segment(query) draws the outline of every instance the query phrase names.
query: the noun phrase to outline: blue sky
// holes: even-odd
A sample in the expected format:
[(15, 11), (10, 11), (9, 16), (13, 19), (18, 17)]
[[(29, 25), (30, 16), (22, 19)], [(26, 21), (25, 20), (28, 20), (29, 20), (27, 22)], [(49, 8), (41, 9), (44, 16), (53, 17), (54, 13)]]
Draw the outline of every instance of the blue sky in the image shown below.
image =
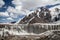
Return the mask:
[[(10, 22), (17, 21), (21, 18), (25, 16), (23, 15), (18, 15), (18, 17), (17, 18), (13, 18), (9, 16), (6, 16), (0, 15), (0, 23)], [(4, 11), (5, 13), (10, 5), (11, 7), (15, 8), (15, 5), (13, 4), (12, 3), (13, 0), (4, 0), (2, 1), (6, 4), (2, 5), (2, 7), (0, 7), (0, 12), (3, 12), (2, 15), (4, 13), (5, 15)], [(1, 14), (2, 13), (0, 13), (0, 14)], [(9, 13), (8, 12), (8, 14), (9, 14)], [(10, 19), (10, 20), (9, 21), (9, 19)]]
[[(1, 13), (2, 12), (6, 11), (9, 6), (14, 7), (16, 7), (12, 4), (12, 0), (7, 1), (9, 0), (3, 0), (5, 4), (0, 8)], [(6, 8), (5, 9), (5, 7), (6, 7)]]
[[(48, 8), (54, 7), (60, 5), (60, 3), (59, 0), (56, 2), (56, 0), (51, 1), (53, 0), (49, 1), (49, 0), (43, 0), (41, 1), (41, 0), (37, 0), (37, 1), (35, 0), (33, 1), (33, 0), (0, 0), (1, 2), (0, 4), (1, 4), (1, 7), (0, 7), (0, 23), (5, 23), (5, 22), (13, 22), (13, 21), (18, 21), (20, 18), (23, 18), (25, 16), (26, 13), (25, 12), (21, 11), (21, 9), (26, 10), (26, 11), (29, 10), (29, 11), (37, 7), (41, 7), (41, 6), (44, 6)], [(49, 3), (48, 2), (49, 2)], [(54, 2), (54, 3), (53, 3)], [(48, 4), (47, 4), (48, 3)]]

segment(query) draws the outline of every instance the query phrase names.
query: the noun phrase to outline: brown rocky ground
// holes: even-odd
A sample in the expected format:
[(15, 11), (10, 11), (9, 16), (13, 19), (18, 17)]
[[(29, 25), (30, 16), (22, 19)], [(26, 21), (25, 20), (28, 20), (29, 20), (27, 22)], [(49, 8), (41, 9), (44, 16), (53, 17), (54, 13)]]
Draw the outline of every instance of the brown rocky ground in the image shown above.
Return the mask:
[(12, 36), (12, 35), (4, 37), (0, 37), (0, 40), (60, 40), (60, 36), (56, 34), (52, 34), (54, 35), (50, 35), (48, 36), (42, 35), (37, 37), (32, 35), (33, 36), (29, 35), (31, 36)]
[(0, 37), (0, 40), (47, 40), (49, 38), (46, 37), (42, 38), (38, 38), (36, 39), (31, 37), (31, 38), (24, 37), (14, 36), (9, 36), (7, 37)]

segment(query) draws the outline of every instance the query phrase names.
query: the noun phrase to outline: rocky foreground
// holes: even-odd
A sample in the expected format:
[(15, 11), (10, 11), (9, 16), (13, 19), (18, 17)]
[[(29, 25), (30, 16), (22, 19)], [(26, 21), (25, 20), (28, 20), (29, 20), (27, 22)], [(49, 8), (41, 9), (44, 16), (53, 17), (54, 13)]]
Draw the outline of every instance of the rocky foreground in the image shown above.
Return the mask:
[(47, 31), (38, 35), (12, 35), (4, 36), (0, 36), (0, 40), (60, 40), (60, 34), (57, 33), (57, 31)]
[(60, 36), (58, 35), (52, 35), (48, 37), (47, 36), (40, 38), (35, 39), (34, 37), (33, 39), (31, 35), (31, 38), (24, 37), (14, 36), (2, 37), (0, 37), (0, 40), (60, 40)]

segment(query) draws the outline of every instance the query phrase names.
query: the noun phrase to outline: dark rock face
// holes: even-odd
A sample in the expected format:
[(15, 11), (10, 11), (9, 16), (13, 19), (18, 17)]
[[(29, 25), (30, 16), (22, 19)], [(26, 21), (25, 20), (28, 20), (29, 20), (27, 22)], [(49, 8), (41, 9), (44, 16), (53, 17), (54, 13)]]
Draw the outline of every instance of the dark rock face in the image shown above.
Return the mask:
[(47, 23), (51, 22), (51, 18), (50, 11), (46, 8), (40, 8), (41, 11), (37, 10), (39, 9), (36, 10), (32, 13), (27, 16), (25, 16), (19, 23), (19, 24), (23, 24), (30, 23), (28, 24), (39, 23)]

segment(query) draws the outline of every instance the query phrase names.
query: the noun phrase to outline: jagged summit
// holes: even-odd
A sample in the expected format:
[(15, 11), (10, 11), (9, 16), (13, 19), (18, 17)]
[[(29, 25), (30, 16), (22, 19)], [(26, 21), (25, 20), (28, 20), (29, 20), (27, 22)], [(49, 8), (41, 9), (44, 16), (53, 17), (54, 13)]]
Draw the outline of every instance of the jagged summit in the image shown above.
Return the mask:
[(51, 15), (49, 9), (42, 7), (38, 9), (37, 9), (33, 12), (27, 16), (26, 16), (18, 23), (21, 24), (25, 24), (30, 23), (28, 24), (39, 23), (50, 23), (51, 21)]

